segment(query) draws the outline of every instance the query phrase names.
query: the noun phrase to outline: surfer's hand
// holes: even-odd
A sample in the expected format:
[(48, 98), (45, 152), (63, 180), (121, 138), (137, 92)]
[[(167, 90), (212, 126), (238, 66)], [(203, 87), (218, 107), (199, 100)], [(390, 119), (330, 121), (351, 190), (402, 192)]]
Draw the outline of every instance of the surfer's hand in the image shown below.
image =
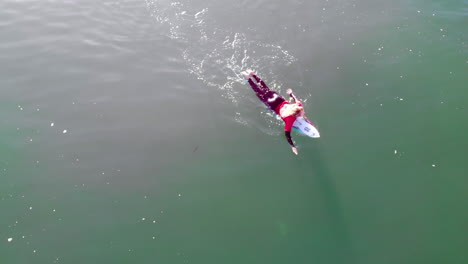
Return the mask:
[(298, 151), (296, 147), (292, 147), (292, 150), (295, 155), (298, 155)]
[(286, 92), (289, 96), (290, 95), (293, 93), (292, 89), (287, 89)]

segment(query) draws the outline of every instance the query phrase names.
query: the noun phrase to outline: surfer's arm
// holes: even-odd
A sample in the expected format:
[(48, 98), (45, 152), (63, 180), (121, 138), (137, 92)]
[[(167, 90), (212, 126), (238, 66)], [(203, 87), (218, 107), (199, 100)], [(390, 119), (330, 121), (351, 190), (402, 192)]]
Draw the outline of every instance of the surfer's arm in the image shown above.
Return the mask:
[(292, 92), (290, 95), (293, 99), (294, 99), (295, 103), (300, 103), (300, 102)]
[(285, 131), (285, 136), (289, 144), (293, 147), (295, 147), (294, 142), (292, 140), (291, 135), (291, 131)]
[(284, 132), (285, 130), (285, 136), (288, 142), (292, 148), (293, 153), (297, 155), (298, 155), (298, 151), (291, 137), (291, 132), (295, 118), (293, 116), (289, 116), (284, 119), (285, 123), (285, 127)]
[(297, 155), (298, 155), (298, 151), (292, 140), (291, 135), (291, 131), (285, 131), (285, 135), (287, 140), (291, 147), (294, 154)]
[(292, 97), (294, 99), (295, 103), (300, 103), (300, 102), (297, 98), (293, 93), (292, 89), (289, 89), (285, 92), (288, 92), (286, 93), (290, 95), (290, 97)]

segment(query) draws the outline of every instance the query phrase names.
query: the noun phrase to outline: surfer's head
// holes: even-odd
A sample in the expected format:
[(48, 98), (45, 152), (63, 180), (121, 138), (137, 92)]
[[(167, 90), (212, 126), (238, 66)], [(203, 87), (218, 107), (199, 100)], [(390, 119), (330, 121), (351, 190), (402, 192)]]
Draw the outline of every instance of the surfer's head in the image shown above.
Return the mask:
[(285, 106), (287, 108), (280, 114), (283, 116), (292, 116), (290, 115), (297, 116), (301, 116), (303, 112), (304, 108), (303, 107), (298, 105), (299, 104), (289, 104)]
[(295, 110), (295, 111), (294, 115), (298, 117), (298, 116), (302, 116), (304, 112), (304, 108), (301, 106), (296, 105)]

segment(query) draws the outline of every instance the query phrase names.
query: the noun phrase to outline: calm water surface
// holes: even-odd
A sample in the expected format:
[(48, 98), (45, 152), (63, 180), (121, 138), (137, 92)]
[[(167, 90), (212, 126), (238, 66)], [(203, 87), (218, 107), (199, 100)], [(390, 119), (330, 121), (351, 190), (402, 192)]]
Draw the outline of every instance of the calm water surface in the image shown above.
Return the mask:
[[(3, 263), (345, 263), (357, 264), (392, 263), (467, 263), (468, 203), (467, 154), (468, 104), (468, 0), (437, 1), (433, 0), (266, 1), (184, 0), (21, 1), (3, 0), (0, 4), (0, 253)], [(282, 135), (282, 124), (261, 104), (239, 74), (243, 69), (252, 68), (282, 95), (289, 86), (304, 100), (308, 116), (318, 127), (323, 138), (316, 140), (294, 135), (300, 154), (294, 157)]]

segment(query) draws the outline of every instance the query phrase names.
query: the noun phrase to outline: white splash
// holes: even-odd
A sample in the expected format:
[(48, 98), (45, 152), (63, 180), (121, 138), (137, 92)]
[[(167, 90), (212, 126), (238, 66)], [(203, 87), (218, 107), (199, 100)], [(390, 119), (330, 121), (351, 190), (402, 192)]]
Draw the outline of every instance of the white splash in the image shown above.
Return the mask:
[[(169, 5), (163, 1), (155, 0), (145, 0), (151, 16), (159, 23), (165, 25), (168, 29), (162, 34), (185, 45), (181, 54), (187, 66), (187, 71), (207, 86), (223, 91), (222, 96), (230, 101), (236, 106), (242, 109), (241, 103), (245, 102), (244, 96), (250, 92), (247, 84), (239, 72), (248, 68), (254, 69), (268, 80), (273, 80), (278, 74), (273, 71), (292, 64), (298, 60), (279, 45), (250, 40), (243, 32), (235, 32), (229, 29), (220, 28), (207, 8), (191, 6), (180, 2), (174, 2)], [(236, 122), (247, 125), (245, 118), (238, 112), (234, 118)], [(270, 87), (278, 91), (281, 83), (270, 81)]]

